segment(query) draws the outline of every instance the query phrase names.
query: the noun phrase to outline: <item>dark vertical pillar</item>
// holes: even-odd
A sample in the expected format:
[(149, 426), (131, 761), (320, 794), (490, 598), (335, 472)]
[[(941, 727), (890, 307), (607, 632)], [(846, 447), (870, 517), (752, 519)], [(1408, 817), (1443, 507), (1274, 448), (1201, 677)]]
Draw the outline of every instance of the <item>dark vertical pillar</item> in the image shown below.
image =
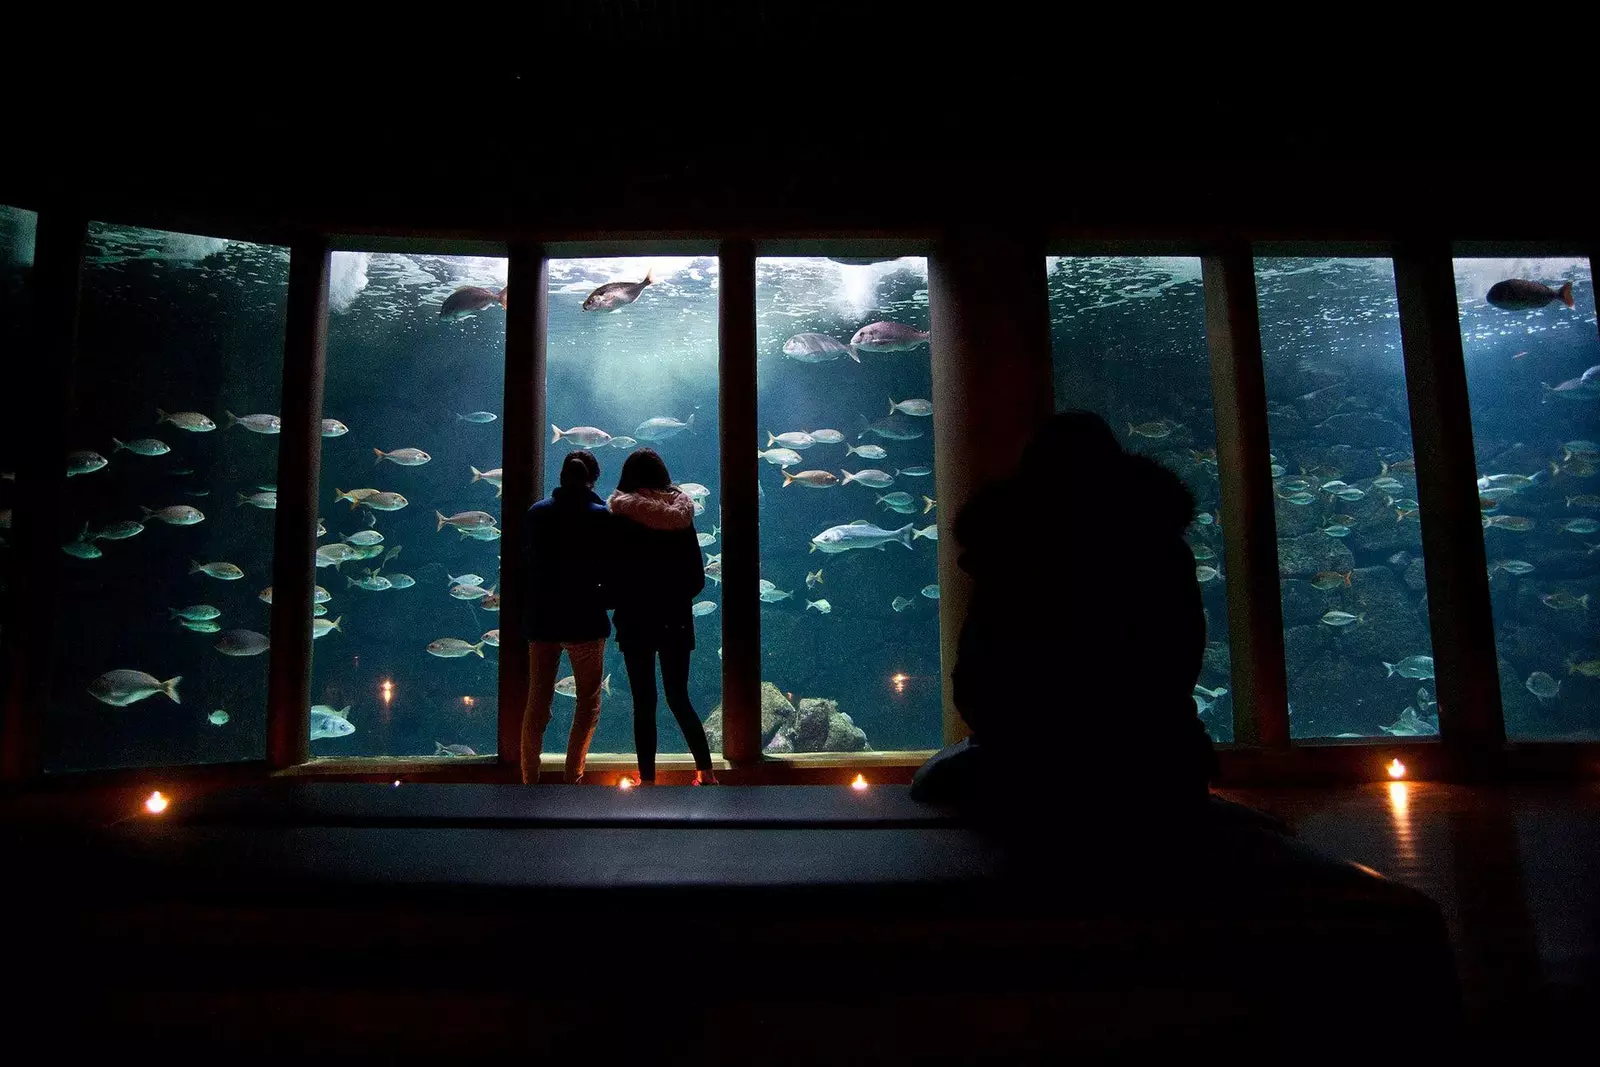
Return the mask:
[(965, 573), (955, 563), (960, 550), (953, 537), (954, 521), (975, 490), (987, 481), (1011, 473), (1025, 445), (1054, 410), (1045, 241), (1028, 235), (976, 230), (947, 233), (937, 242), (929, 262), (935, 471), (940, 539), (938, 543), (944, 736), (948, 744), (968, 733), (953, 702), (950, 680), (970, 592)]
[(749, 445), (757, 419), (755, 249), (749, 240), (727, 240), (719, 249), (719, 383), (720, 471), (722, 500), (723, 756), (734, 765), (755, 763), (761, 759), (761, 648), (758, 585), (760, 571), (758, 477), (757, 462)]
[(330, 252), (326, 239), (318, 237), (295, 242), (292, 247), (285, 345), (271, 621), (271, 659), (268, 688), (268, 763), (280, 769), (309, 760), (309, 717), (312, 657), (312, 620), (321, 443), (321, 427), (326, 354)]
[(1290, 740), (1273, 488), (1270, 475), (1270, 448), (1253, 258), (1247, 245), (1239, 245), (1202, 258), (1207, 336), (1211, 360), (1226, 568), (1236, 743), (1269, 748), (1286, 748)]
[(1471, 777), (1499, 765), (1505, 737), (1473, 440), (1451, 248), (1445, 240), (1397, 246), (1394, 264), (1418, 490), (1441, 737), (1451, 756), (1452, 773)]
[(0, 782), (18, 782), (40, 773), (42, 729), (49, 702), (59, 610), (53, 592), (60, 566), (62, 533), (58, 525), (63, 500), (77, 333), (77, 314), (87, 222), (82, 217), (46, 211), (39, 216), (30, 291), (27, 351), (14, 353), (11, 370), (27, 379), (16, 378), (10, 387), (28, 390), (30, 400), (16, 409), (31, 426), (15, 438), (29, 445), (17, 453), (16, 498), (11, 531), (14, 570), (4, 631), (5, 695), (0, 743)]
[(508, 272), (505, 353), (505, 389), (502, 416), (501, 587), (498, 729), (498, 755), (500, 762), (517, 768), (520, 761), (520, 732), (530, 682), (523, 617), (530, 580), (521, 563), (529, 507), (543, 495), (544, 445), (548, 311), (548, 262), (540, 245), (520, 242), (510, 248)]

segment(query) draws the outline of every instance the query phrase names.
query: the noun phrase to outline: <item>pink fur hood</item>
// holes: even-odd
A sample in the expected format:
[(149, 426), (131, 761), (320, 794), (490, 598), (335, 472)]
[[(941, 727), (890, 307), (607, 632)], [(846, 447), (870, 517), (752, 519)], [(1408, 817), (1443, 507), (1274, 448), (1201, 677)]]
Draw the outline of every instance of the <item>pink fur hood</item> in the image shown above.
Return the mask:
[(674, 487), (666, 490), (643, 489), (633, 493), (612, 492), (607, 504), (612, 512), (654, 529), (674, 530), (692, 527), (694, 516), (694, 504), (687, 495)]

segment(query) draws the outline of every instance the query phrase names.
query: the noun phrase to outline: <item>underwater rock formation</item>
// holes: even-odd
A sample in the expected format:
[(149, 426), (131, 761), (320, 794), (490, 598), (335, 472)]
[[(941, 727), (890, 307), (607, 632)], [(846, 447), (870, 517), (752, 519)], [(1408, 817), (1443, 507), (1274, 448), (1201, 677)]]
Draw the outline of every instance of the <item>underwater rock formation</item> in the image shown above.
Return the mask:
[[(837, 702), (828, 698), (802, 697), (795, 706), (772, 682), (764, 681), (761, 688), (762, 742), (764, 751), (770, 754), (802, 752), (851, 752), (868, 750), (871, 746), (863, 730), (856, 726), (849, 715), (839, 711)], [(703, 723), (712, 750), (721, 750), (723, 737), (722, 707), (719, 703)]]

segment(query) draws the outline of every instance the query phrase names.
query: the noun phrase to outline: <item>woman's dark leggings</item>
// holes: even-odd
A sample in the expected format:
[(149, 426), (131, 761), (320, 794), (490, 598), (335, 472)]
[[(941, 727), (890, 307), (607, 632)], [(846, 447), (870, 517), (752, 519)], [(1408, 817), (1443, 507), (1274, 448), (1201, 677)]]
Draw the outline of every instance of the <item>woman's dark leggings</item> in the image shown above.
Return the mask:
[(691, 649), (679, 647), (648, 648), (629, 647), (622, 650), (634, 704), (634, 736), (641, 779), (646, 782), (654, 782), (657, 745), (656, 710), (656, 658), (659, 653), (661, 676), (667, 704), (684, 735), (699, 770), (711, 770), (709, 747), (703, 727), (690, 701), (688, 690), (688, 679)]

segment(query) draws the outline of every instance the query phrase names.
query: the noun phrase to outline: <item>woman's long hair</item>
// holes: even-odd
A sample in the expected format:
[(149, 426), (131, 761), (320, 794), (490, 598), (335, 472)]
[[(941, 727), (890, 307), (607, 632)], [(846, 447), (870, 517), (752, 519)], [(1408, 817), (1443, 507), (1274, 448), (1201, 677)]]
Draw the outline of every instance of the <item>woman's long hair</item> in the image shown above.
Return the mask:
[(671, 487), (672, 483), (667, 466), (657, 452), (649, 448), (639, 448), (629, 455), (622, 466), (617, 487), (618, 492), (633, 493), (643, 489), (664, 490)]

